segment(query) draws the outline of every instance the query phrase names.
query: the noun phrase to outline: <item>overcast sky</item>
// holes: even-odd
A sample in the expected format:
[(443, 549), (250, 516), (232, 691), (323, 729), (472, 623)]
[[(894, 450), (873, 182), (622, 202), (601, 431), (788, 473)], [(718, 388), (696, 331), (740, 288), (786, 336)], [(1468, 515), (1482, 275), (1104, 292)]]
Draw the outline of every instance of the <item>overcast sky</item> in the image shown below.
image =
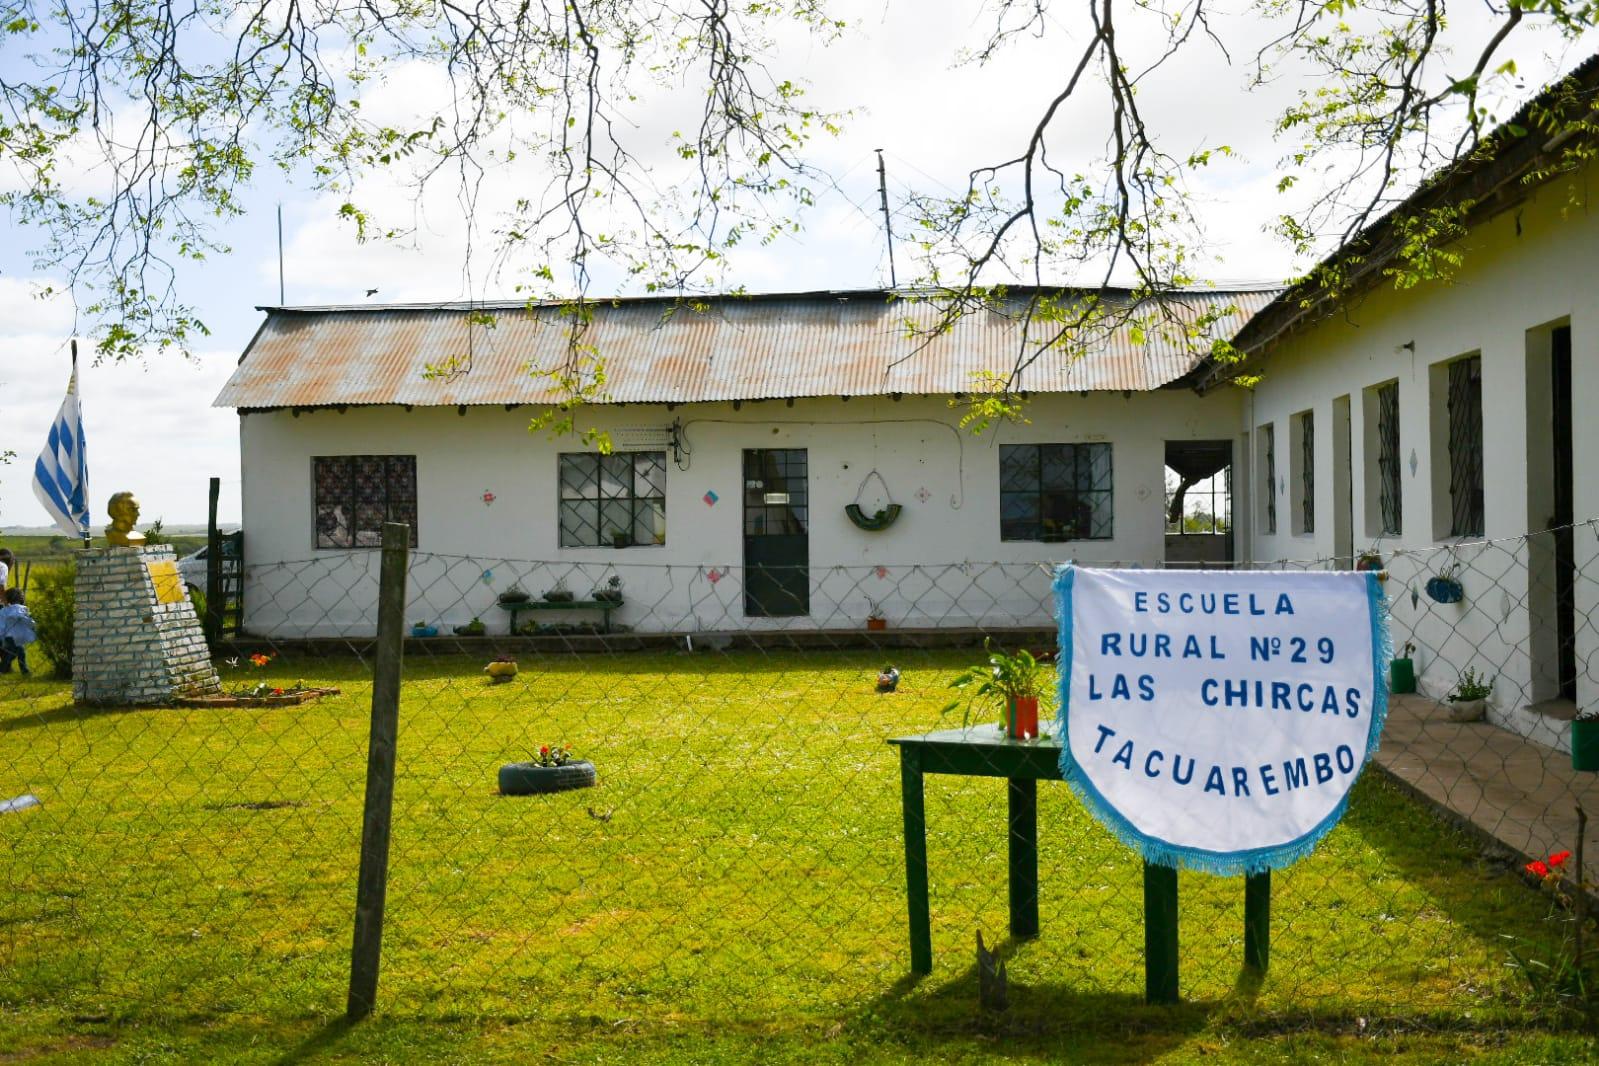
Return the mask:
[[(225, 233), (236, 252), (183, 275), (183, 292), (213, 331), (194, 362), (154, 355), (144, 364), (85, 366), (81, 374), (95, 521), (111, 492), (130, 488), (142, 498), (145, 522), (161, 516), (170, 524), (204, 522), (208, 476), (223, 478), (223, 519), (239, 518), (237, 416), (210, 405), (262, 318), (254, 306), (279, 302), (275, 204), (283, 207), (285, 295), (290, 304), (360, 302), (424, 300), (511, 295), (512, 278), (466, 274), (460, 204), (447, 193), (417, 204), (397, 185), (363, 188), (361, 200), (416, 231), (401, 245), (359, 244), (337, 217), (338, 200), (268, 183), (251, 192), (251, 214)], [(836, 44), (784, 40), (783, 71), (802, 73), (820, 107), (859, 109), (841, 137), (817, 143), (811, 158), (833, 175), (840, 189), (806, 214), (803, 234), (766, 246), (741, 248), (726, 280), (754, 291), (856, 288), (888, 283), (874, 148), (885, 149), (891, 198), (898, 205), (911, 190), (952, 192), (973, 164), (1014, 155), (1077, 46), (1058, 21), (1044, 41), (1023, 40), (988, 67), (954, 65), (981, 19), (978, 3), (953, 0), (852, 4), (858, 28)], [(1143, 89), (1140, 101), (1158, 128), (1174, 134), (1173, 151), (1226, 142), (1239, 155), (1204, 172), (1192, 192), (1208, 231), (1203, 274), (1216, 281), (1280, 280), (1300, 267), (1263, 228), (1280, 208), (1275, 190), (1282, 147), (1271, 140), (1272, 118), (1304, 84), (1290, 76), (1248, 92), (1249, 68), (1210, 49), (1197, 50)], [(48, 523), (31, 490), (31, 468), (66, 385), (74, 315), (69, 300), (39, 301), (31, 293), (48, 276), (33, 272), (24, 252), (40, 238), (5, 221), (0, 249), (0, 448), (19, 453), (12, 465), (0, 468), (0, 530)], [(1543, 38), (1514, 52), (1529, 87), (1580, 61), (1586, 51)], [(687, 94), (657, 101), (636, 118), (639, 132), (664, 129), (695, 100)], [(1249, 43), (1261, 30), (1249, 18), (1230, 18), (1216, 27), (1233, 43)], [(407, 93), (426, 98), (426, 71), (388, 91), (387, 105), (404, 110)], [(513, 171), (496, 175), (486, 187), (484, 203), (512, 193), (523, 178)], [(1053, 149), (1092, 158), (1097, 144), (1075, 144), (1069, 131)], [(1456, 28), (1467, 34), (1481, 11), (1456, 9)], [(1235, 60), (1252, 50), (1233, 46)]]

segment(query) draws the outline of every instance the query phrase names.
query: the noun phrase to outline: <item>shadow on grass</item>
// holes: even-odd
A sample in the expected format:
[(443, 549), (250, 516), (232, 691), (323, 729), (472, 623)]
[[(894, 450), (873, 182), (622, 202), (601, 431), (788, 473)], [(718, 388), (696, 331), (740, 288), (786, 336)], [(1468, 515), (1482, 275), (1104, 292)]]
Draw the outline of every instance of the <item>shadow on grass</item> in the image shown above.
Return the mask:
[[(978, 973), (975, 961), (961, 973), (942, 979), (907, 975), (894, 983), (849, 1025), (863, 1037), (892, 1032), (912, 1048), (937, 1048), (947, 1053), (964, 1045), (992, 1056), (1055, 1060), (1067, 1050), (1092, 1051), (1095, 1062), (1144, 1062), (1177, 1049), (1203, 1031), (1219, 1004), (1187, 1001), (1169, 1006), (1148, 1006), (1140, 996), (1055, 983), (1024, 984), (1012, 978), (1009, 985), (1009, 1009), (999, 1012), (983, 1010), (978, 1003)], [(1027, 943), (1007, 939), (995, 951), (1003, 959), (1012, 959)]]
[(288, 1050), (275, 1061), (280, 1066), (286, 1066), (315, 1060), (341, 1043), (355, 1030), (358, 1024), (340, 1016), (321, 1025), (296, 1046)]
[(91, 706), (69, 703), (41, 711), (27, 711), (0, 719), (0, 734), (67, 723), (87, 721), (98, 718), (155, 712), (166, 708), (143, 706)]

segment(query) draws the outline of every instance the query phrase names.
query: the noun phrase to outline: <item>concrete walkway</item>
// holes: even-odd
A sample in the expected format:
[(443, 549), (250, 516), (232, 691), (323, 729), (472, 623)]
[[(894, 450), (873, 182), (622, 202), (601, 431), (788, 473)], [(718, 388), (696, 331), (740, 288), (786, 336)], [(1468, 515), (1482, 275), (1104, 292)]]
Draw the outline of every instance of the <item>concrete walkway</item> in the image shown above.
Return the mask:
[(1576, 805), (1579, 801), (1590, 817), (1585, 862), (1589, 881), (1599, 880), (1599, 774), (1573, 771), (1568, 754), (1547, 748), (1485, 722), (1462, 724), (1448, 722), (1445, 708), (1428, 697), (1393, 696), (1381, 746), (1375, 760), (1377, 765), (1475, 831), (1529, 860), (1560, 850), (1576, 850)]

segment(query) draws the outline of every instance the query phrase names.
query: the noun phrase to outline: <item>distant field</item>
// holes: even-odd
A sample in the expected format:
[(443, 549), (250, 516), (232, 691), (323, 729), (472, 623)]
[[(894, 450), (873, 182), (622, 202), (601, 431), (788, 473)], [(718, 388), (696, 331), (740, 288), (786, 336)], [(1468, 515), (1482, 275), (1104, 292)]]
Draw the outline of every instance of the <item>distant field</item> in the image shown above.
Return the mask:
[[(13, 579), (13, 583), (20, 584), (30, 565), (34, 567), (53, 567), (68, 564), (79, 543), (62, 535), (18, 535), (0, 534), (0, 547), (9, 548), (18, 558), (18, 572)], [(180, 556), (196, 550), (206, 543), (205, 535), (184, 534), (167, 537)], [(97, 537), (95, 543), (103, 546), (105, 542), (103, 538)]]

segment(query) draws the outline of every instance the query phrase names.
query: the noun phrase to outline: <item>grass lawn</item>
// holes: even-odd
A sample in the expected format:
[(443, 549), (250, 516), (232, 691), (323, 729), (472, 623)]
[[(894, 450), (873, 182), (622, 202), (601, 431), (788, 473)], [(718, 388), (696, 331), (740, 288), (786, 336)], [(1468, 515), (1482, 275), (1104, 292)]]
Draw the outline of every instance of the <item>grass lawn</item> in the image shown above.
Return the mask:
[[(1182, 875), (1183, 1007), (1142, 1006), (1141, 868), (1058, 784), (1040, 786), (1041, 938), (1006, 944), (1005, 797), (1000, 781), (927, 779), (935, 973), (908, 981), (897, 759), (883, 738), (939, 726), (947, 681), (970, 653), (904, 653), (899, 693), (874, 695), (875, 655), (753, 652), (529, 658), (511, 685), (489, 686), (474, 659), (413, 656), (407, 661), (379, 1017), (350, 1030), (341, 1025), (357, 861), (370, 684), (359, 661), (285, 659), (227, 680), (337, 684), (343, 696), (289, 709), (76, 711), (65, 684), (0, 678), (0, 798), (31, 790), (44, 805), (0, 819), (0, 1061), (94, 1059), (689, 1062), (976, 1061), (995, 1057), (1186, 1061), (1197, 1058), (1524, 1062), (1593, 1058), (1599, 1046), (1535, 1000), (1506, 957), (1510, 945), (1547, 958), (1558, 932), (1539, 893), (1371, 774), (1342, 824), (1312, 857), (1275, 877), (1272, 971), (1262, 983), (1242, 978), (1242, 881)], [(497, 765), (559, 740), (597, 762), (600, 787), (548, 797), (498, 797)], [(1013, 1008), (998, 1019), (978, 1014), (971, 942), (978, 928), (1008, 954)]]

